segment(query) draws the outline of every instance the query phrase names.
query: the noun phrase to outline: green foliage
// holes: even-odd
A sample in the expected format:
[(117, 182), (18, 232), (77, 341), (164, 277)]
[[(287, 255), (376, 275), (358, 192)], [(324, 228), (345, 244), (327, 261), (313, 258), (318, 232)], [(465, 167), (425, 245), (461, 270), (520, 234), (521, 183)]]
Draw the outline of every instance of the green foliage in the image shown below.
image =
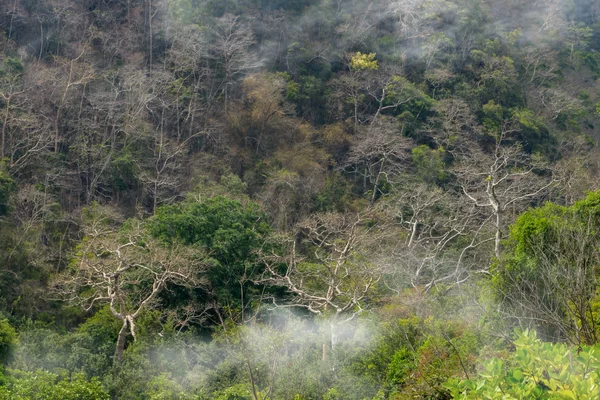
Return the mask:
[(432, 149), (426, 145), (422, 145), (412, 149), (413, 163), (417, 170), (416, 172), (418, 177), (424, 182), (428, 184), (436, 184), (442, 182), (446, 177), (444, 158), (444, 148)]
[[(570, 206), (548, 205), (522, 213), (529, 205), (539, 205), (541, 193), (504, 206), (499, 228), (478, 208), (462, 201), (492, 199), (485, 189), (460, 185), (468, 174), (487, 176), (492, 146), (501, 145), (496, 156), (512, 145), (529, 153), (533, 161), (545, 157), (565, 179), (548, 191), (557, 201), (572, 202), (571, 188), (597, 188), (597, 133), (600, 93), (594, 81), (600, 76), (598, 7), (593, 0), (558, 1), (550, 14), (544, 1), (442, 0), (372, 2), (357, 0), (88, 0), (9, 0), (0, 35), (0, 127), (4, 159), (0, 161), (0, 312), (11, 320), (0, 320), (0, 359), (14, 371), (1, 378), (0, 398), (93, 398), (105, 399), (95, 375), (113, 399), (252, 399), (251, 369), (260, 399), (446, 399), (450, 394), (442, 385), (449, 376), (473, 378), (474, 360), (483, 344), (481, 331), (510, 324), (537, 325), (540, 337), (586, 344), (600, 341), (599, 194)], [(87, 315), (53, 300), (66, 283), (58, 278), (90, 266), (118, 265), (115, 247), (124, 242), (139, 225), (139, 251), (125, 261), (128, 271), (99, 278), (118, 280), (131, 294), (121, 305), (127, 310), (151, 287), (154, 270), (136, 267), (150, 252), (168, 262), (179, 249), (199, 284), (169, 280), (136, 321), (136, 341), (128, 335), (124, 362), (113, 366), (114, 344), (122, 322), (96, 302)], [(323, 361), (324, 316), (302, 315), (310, 327), (282, 335), (282, 317), (269, 308), (305, 302), (308, 288), (349, 302), (354, 311), (365, 310), (372, 326), (364, 342), (341, 339)], [(531, 386), (516, 360), (497, 361), (491, 370), (498, 387), (523, 398), (550, 395), (545, 385)], [(431, 284), (406, 302), (416, 307), (386, 320), (393, 292), (427, 281)], [(489, 269), (493, 230), (508, 226), (520, 214), (497, 262)], [(283, 273), (288, 266), (298, 287), (286, 291), (267, 278), (266, 261)], [(358, 291), (364, 284), (360, 270), (369, 273), (385, 274), (359, 301), (335, 290)], [(453, 295), (475, 282), (471, 301), (485, 302), (487, 312), (474, 311)], [(506, 176), (507, 197), (529, 178), (550, 178), (536, 169), (530, 176)], [(294, 245), (294, 257), (282, 257), (283, 244), (274, 244), (274, 230)], [(311, 299), (322, 314), (332, 315), (335, 308), (322, 299)], [(330, 229), (310, 218), (335, 213), (336, 219)], [(100, 282), (75, 287), (75, 295), (93, 294)], [(336, 269), (343, 282), (334, 289), (324, 276)], [(475, 398), (480, 380), (460, 387)], [(368, 222), (350, 227), (344, 223), (356, 214)], [(506, 167), (515, 172), (528, 167), (510, 159)], [(464, 315), (469, 324), (453, 319), (452, 314)], [(344, 233), (359, 239), (342, 244)], [(236, 324), (250, 320), (242, 330)]]
[(228, 173), (230, 174), (223, 175), (218, 182), (215, 182), (207, 176), (200, 176), (196, 178), (199, 183), (187, 195), (187, 201), (193, 202), (215, 197), (222, 196), (245, 203), (249, 200), (246, 194), (248, 190), (248, 184), (240, 179), (240, 177), (234, 174)]
[(211, 256), (218, 261), (226, 265), (235, 262), (243, 262), (270, 231), (268, 222), (256, 203), (250, 202), (245, 205), (238, 201), (220, 196), (198, 202), (189, 202), (179, 205), (161, 207), (150, 222), (150, 231), (154, 236), (171, 245), (175, 240), (181, 240), (188, 245), (200, 245), (206, 248)]
[(150, 381), (148, 391), (147, 391), (149, 400), (184, 400), (189, 398), (182, 387), (173, 379), (164, 373)]
[(334, 211), (341, 212), (345, 211), (351, 204), (351, 186), (349, 182), (341, 176), (336, 174), (328, 177), (324, 188), (320, 192), (316, 194), (314, 201), (314, 210), (320, 212), (330, 212)]
[(369, 351), (362, 352), (352, 360), (351, 371), (372, 385), (379, 388), (391, 399), (418, 398), (446, 398), (446, 389), (442, 386), (450, 376), (462, 376), (473, 371), (476, 357), (481, 349), (482, 339), (479, 333), (455, 321), (441, 321), (431, 318), (424, 319), (413, 316), (381, 324), (379, 333)]
[[(189, 246), (196, 246), (207, 255), (206, 263), (210, 266), (208, 276), (217, 293), (220, 302), (234, 308), (246, 303), (240, 292), (240, 284), (249, 285), (246, 281), (259, 272), (255, 253), (265, 242), (271, 231), (266, 216), (254, 201), (243, 204), (237, 200), (232, 200), (222, 196), (217, 196), (200, 202), (190, 201), (177, 205), (161, 207), (149, 223), (150, 233), (168, 245), (178, 241)], [(252, 287), (248, 286), (248, 296), (252, 291)]]
[(299, 116), (306, 118), (314, 124), (322, 124), (326, 117), (326, 108), (327, 96), (325, 82), (317, 77), (310, 75), (299, 77), (297, 82), (288, 78), (286, 86), (286, 99), (296, 105), (296, 111)]
[(504, 117), (504, 110), (502, 106), (498, 104), (493, 100), (490, 100), (489, 102), (483, 105), (482, 110), (484, 117), (482, 121), (483, 126), (488, 133), (494, 135), (498, 135), (502, 128), (501, 124)]
[(137, 183), (138, 176), (139, 172), (135, 162), (135, 158), (131, 153), (123, 152), (118, 156), (111, 160), (108, 173), (109, 177), (108, 179), (110, 183), (116, 190), (121, 191), (133, 188)]
[(546, 124), (529, 109), (513, 109), (512, 112), (512, 116), (517, 123), (519, 128), (517, 135), (518, 140), (522, 143), (525, 150), (531, 153), (540, 153), (548, 155), (552, 155), (554, 148), (553, 148), (556, 143), (556, 139), (552, 136)]
[(0, 216), (7, 215), (9, 208), (9, 197), (12, 192), (16, 190), (16, 183), (9, 175), (4, 167), (5, 166), (0, 162)]
[(19, 77), (25, 70), (24, 66), (21, 61), (17, 58), (9, 56), (4, 59), (3, 64), (1, 69), (0, 67), (0, 79), (2, 78), (7, 79), (11, 79), (15, 77)]
[(76, 374), (69, 378), (60, 378), (56, 375), (49, 372), (40, 371), (30, 372), (24, 372), (10, 369), (6, 385), (0, 388), (0, 399), (7, 400), (108, 400), (110, 397), (103, 389), (98, 379), (94, 378), (87, 380), (82, 374)]
[(21, 326), (19, 334), (19, 345), (15, 352), (14, 360), (11, 366), (18, 369), (26, 371), (44, 370), (59, 373), (63, 373), (68, 366), (67, 360), (70, 350), (68, 342), (70, 337), (55, 330), (46, 324), (30, 322)]
[(17, 342), (17, 333), (13, 327), (12, 327), (7, 319), (0, 319), (0, 361), (3, 365), (8, 361), (10, 356)]
[(243, 384), (239, 384), (227, 388), (222, 391), (215, 394), (214, 400), (250, 400), (253, 398), (251, 393), (247, 386)]
[(82, 371), (88, 376), (102, 376), (107, 373), (113, 362), (114, 350), (114, 344), (117, 339), (117, 335), (122, 323), (112, 315), (108, 305), (101, 309), (79, 326), (75, 332), (70, 335), (67, 365), (70, 370)]
[[(545, 310), (553, 310), (554, 319), (552, 323), (541, 323), (545, 329), (544, 333), (554, 336), (560, 333), (573, 335), (572, 339), (590, 344), (595, 342), (598, 329), (591, 321), (597, 320), (597, 315), (590, 306), (590, 302), (595, 301), (598, 278), (598, 259), (596, 251), (600, 228), (600, 192), (592, 192), (584, 199), (569, 207), (549, 203), (541, 207), (526, 212), (519, 216), (511, 229), (509, 238), (506, 243), (506, 257), (494, 270), (492, 283), (498, 297), (518, 310), (523, 306), (523, 312), (529, 318), (544, 320)], [(582, 312), (572, 312), (572, 304), (583, 304)]]
[(455, 399), (575, 399), (589, 400), (597, 398), (600, 379), (600, 347), (596, 346), (577, 349), (571, 348), (567, 345), (546, 343), (537, 338), (535, 332), (524, 331), (514, 343), (516, 349), (507, 360), (495, 358), (486, 362), (478, 378), (461, 380), (453, 378), (445, 385)]

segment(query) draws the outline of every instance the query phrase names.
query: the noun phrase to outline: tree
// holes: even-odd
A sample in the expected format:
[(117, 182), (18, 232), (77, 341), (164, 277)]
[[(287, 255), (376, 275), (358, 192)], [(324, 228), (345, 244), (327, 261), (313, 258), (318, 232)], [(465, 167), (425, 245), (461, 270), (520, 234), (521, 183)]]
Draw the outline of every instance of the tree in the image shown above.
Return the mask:
[(248, 112), (242, 114), (245, 118), (239, 122), (234, 116), (230, 118), (231, 127), (243, 135), (243, 144), (250, 148), (255, 147), (255, 154), (272, 153), (275, 148), (283, 147), (281, 140), (289, 142), (291, 138), (288, 132), (295, 129), (290, 120), (286, 116), (286, 112), (289, 112), (289, 105), (285, 102), (283, 97), (285, 82), (282, 76), (274, 74), (251, 74), (244, 79), (242, 85)]
[(592, 192), (587, 198), (567, 207), (549, 203), (542, 207), (528, 211), (519, 216), (510, 233), (507, 243), (506, 255), (493, 270), (493, 286), (499, 299), (516, 321), (523, 325), (537, 327), (552, 340), (568, 340), (577, 345), (598, 343), (599, 337), (597, 304), (599, 300), (597, 292), (600, 260), (598, 241), (598, 218), (600, 207), (600, 192)]
[(97, 377), (87, 380), (83, 374), (75, 374), (71, 377), (63, 378), (59, 378), (57, 374), (41, 370), (33, 372), (27, 372), (15, 370), (11, 370), (9, 375), (6, 379), (5, 383), (0, 389), (0, 399), (4, 400), (15, 399), (27, 399), (42, 398), (50, 400), (106, 400), (110, 399)]
[[(135, 164), (139, 169), (139, 177), (151, 202), (149, 208), (151, 213), (155, 213), (159, 205), (171, 202), (180, 196), (182, 190), (186, 187), (185, 162), (195, 140), (206, 134), (205, 126), (197, 126), (186, 132), (182, 132), (175, 119), (180, 117), (176, 112), (179, 102), (179, 96), (172, 96), (173, 91), (181, 90), (181, 86), (170, 71), (163, 69), (155, 69), (151, 77), (137, 71), (124, 71), (125, 81), (123, 89), (125, 99), (122, 120), (125, 144), (140, 152)], [(175, 116), (170, 115), (175, 107)]]
[(510, 142), (510, 135), (516, 131), (510, 124), (504, 123), (496, 137), (490, 153), (477, 149), (471, 149), (470, 154), (462, 154), (455, 169), (461, 189), (467, 199), (477, 206), (487, 210), (492, 217), (495, 240), (494, 252), (497, 259), (501, 259), (501, 246), (507, 224), (507, 220), (511, 211), (515, 216), (517, 208), (542, 199), (544, 195), (556, 182), (547, 164), (537, 155), (531, 156), (523, 151), (521, 145)]
[(79, 247), (78, 252), (69, 270), (54, 283), (55, 289), (69, 302), (83, 306), (88, 312), (101, 303), (108, 303), (112, 314), (123, 323), (118, 335), (115, 352), (115, 360), (122, 361), (127, 337), (130, 333), (136, 340), (136, 321), (142, 314), (154, 305), (160, 292), (170, 283), (178, 285), (195, 287), (199, 285), (204, 264), (199, 254), (174, 242), (169, 246), (164, 246), (148, 235), (142, 222), (130, 219), (120, 230), (110, 211), (94, 206), (85, 211), (86, 223), (84, 230), (85, 236)]
[(0, 158), (6, 158), (8, 166), (13, 174), (19, 172), (31, 163), (31, 159), (47, 150), (50, 146), (52, 141), (50, 125), (33, 111), (33, 105), (27, 95), (33, 89), (25, 77), (25, 67), (17, 58), (7, 57), (3, 62), (2, 68), (0, 68), (0, 103), (2, 107), (0, 114), (1, 131), (0, 136)]
[(362, 187), (365, 192), (369, 191), (371, 204), (382, 194), (380, 184), (395, 182), (407, 168), (410, 157), (410, 150), (412, 146), (412, 140), (403, 135), (404, 126), (399, 124), (390, 118), (380, 118), (378, 122), (359, 134), (356, 138), (343, 165), (344, 171), (362, 179)]
[(227, 311), (233, 321), (244, 321), (248, 313), (252, 312), (260, 293), (259, 289), (252, 284), (253, 280), (261, 271), (262, 265), (255, 252), (265, 244), (271, 231), (265, 215), (255, 202), (242, 202), (221, 196), (196, 201), (190, 200), (178, 205), (160, 207), (155, 216), (150, 222), (150, 233), (162, 242), (170, 245), (180, 242), (187, 246), (193, 247), (205, 255), (206, 275), (212, 291), (210, 301), (215, 304), (214, 310), (218, 315), (219, 323), (224, 324), (223, 310)]
[[(269, 252), (263, 250), (262, 255), (266, 268), (258, 281), (285, 288), (289, 294), (288, 303), (279, 305), (277, 299), (272, 297), (273, 303), (278, 306), (303, 308), (314, 314), (330, 317), (331, 333), (330, 343), (323, 346), (323, 359), (327, 358), (328, 349), (334, 349), (337, 330), (340, 325), (353, 319), (367, 308), (382, 274), (382, 270), (370, 258), (369, 249), (380, 241), (382, 237), (376, 224), (369, 214), (349, 214), (327, 213), (311, 216), (298, 225), (298, 238), (282, 239), (282, 250)], [(300, 248), (305, 248), (305, 258), (300, 254)]]
[(61, 133), (63, 128), (63, 114), (64, 110), (68, 105), (69, 100), (71, 100), (72, 92), (77, 87), (83, 87), (95, 78), (95, 73), (94, 68), (89, 61), (85, 59), (85, 47), (76, 58), (71, 59), (57, 58), (57, 62), (58, 66), (53, 70), (56, 79), (51, 84), (55, 97), (51, 99), (54, 110), (53, 120), (54, 136), (54, 153), (60, 152)]
[(385, 284), (388, 288), (399, 294), (406, 288), (423, 289), (426, 293), (439, 284), (452, 285), (460, 285), (468, 280), (473, 273), (485, 272), (486, 268), (481, 268), (481, 264), (486, 262), (486, 245), (493, 240), (482, 227), (480, 211), (462, 196), (447, 192), (437, 188), (413, 182), (410, 186), (396, 185), (390, 193), (376, 204), (376, 208), (382, 212), (385, 229), (393, 239), (387, 246), (377, 261), (386, 268)]
[(224, 107), (224, 111), (227, 116), (231, 88), (244, 72), (257, 68), (260, 64), (255, 58), (254, 54), (249, 49), (254, 42), (254, 35), (248, 26), (237, 16), (226, 14), (217, 20), (214, 32), (214, 39), (211, 53), (217, 68), (222, 74), (222, 82), (220, 86), (220, 90), (223, 95)]
[(583, 23), (570, 25), (567, 32), (566, 44), (569, 46), (570, 53), (569, 57), (569, 61), (572, 61), (573, 54), (576, 48), (579, 48), (583, 50), (587, 49), (588, 46), (593, 35), (593, 29), (589, 27), (584, 24)]

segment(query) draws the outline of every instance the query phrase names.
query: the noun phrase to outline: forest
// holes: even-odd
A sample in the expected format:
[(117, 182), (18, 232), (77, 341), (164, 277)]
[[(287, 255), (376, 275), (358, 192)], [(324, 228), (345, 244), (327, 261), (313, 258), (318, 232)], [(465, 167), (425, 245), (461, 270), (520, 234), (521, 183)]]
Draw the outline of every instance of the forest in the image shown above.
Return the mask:
[(591, 0), (0, 0), (0, 400), (235, 400), (600, 399), (600, 1)]

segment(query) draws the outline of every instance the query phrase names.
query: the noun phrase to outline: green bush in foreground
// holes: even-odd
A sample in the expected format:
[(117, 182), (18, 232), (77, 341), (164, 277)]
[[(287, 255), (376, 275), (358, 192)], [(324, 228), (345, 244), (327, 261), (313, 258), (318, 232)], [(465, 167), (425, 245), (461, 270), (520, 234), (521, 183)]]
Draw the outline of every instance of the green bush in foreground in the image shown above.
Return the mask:
[(97, 377), (87, 381), (83, 375), (77, 374), (70, 378), (60, 380), (56, 374), (43, 371), (27, 372), (12, 370), (7, 378), (5, 378), (6, 386), (0, 386), (0, 400), (108, 400), (109, 396), (103, 389)]
[(524, 332), (514, 343), (517, 348), (508, 360), (494, 359), (487, 362), (478, 379), (463, 380), (451, 379), (444, 385), (455, 399), (569, 399), (586, 400), (597, 399), (600, 394), (600, 345), (586, 346), (580, 349), (575, 349), (563, 344), (554, 344), (543, 342), (537, 338), (535, 332)]

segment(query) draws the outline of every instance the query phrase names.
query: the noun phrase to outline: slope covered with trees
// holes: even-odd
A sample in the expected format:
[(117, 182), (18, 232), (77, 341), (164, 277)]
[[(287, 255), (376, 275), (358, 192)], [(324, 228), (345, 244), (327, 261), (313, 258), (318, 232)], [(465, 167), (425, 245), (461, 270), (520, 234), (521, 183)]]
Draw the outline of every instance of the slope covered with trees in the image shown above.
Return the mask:
[(598, 215), (600, 211), (600, 5), (590, 0), (0, 0), (0, 355), (2, 362), (0, 399), (322, 399), (495, 398), (498, 393), (539, 398), (592, 398), (600, 383), (590, 369), (598, 360), (600, 325)]

